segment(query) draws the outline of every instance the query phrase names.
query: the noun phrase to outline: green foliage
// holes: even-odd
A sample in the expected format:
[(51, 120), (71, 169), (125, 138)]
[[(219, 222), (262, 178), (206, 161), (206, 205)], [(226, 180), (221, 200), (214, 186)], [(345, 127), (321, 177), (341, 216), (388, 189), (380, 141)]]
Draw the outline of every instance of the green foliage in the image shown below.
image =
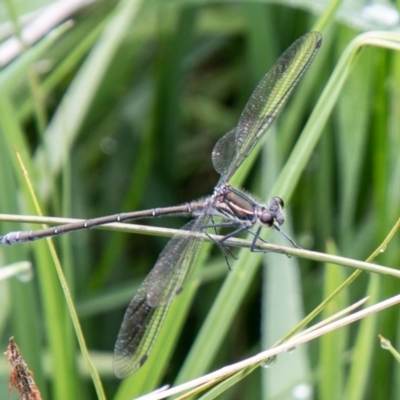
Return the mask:
[[(20, 155), (44, 215), (84, 218), (182, 203), (210, 194), (218, 179), (209, 157), (215, 141), (237, 123), (240, 113), (258, 81), (284, 50), (307, 31), (320, 30), (323, 36), (323, 47), (263, 143), (249, 160), (232, 180), (266, 201), (271, 194), (284, 197), (288, 211), (285, 227), (298, 244), (308, 249), (364, 261), (381, 243), (400, 217), (400, 54), (400, 35), (381, 31), (360, 32), (362, 9), (354, 18), (359, 23), (351, 28), (340, 24), (351, 18), (333, 8), (321, 15), (267, 2), (151, 1), (94, 2), (73, 15), (74, 23), (63, 23), (0, 70), (0, 234), (21, 229), (35, 229), (37, 225), (11, 222), (4, 214), (37, 215), (38, 211), (15, 152)], [(164, 383), (183, 382), (255, 354), (277, 342), (342, 284), (353, 270), (313, 259), (304, 252), (301, 258), (269, 253), (265, 255), (242, 249), (228, 271), (220, 252), (205, 244), (192, 280), (174, 302), (149, 360), (137, 373), (121, 382), (112, 375), (112, 349), (128, 302), (153, 265), (167, 240), (138, 227), (135, 234), (97, 230), (59, 237), (54, 242), (72, 299), (71, 305), (52, 249), (45, 241), (0, 248), (0, 267), (24, 260), (32, 261), (34, 278), (26, 283), (14, 278), (0, 281), (0, 332), (3, 351), (10, 336), (14, 336), (45, 399), (101, 399), (103, 388), (107, 398), (126, 399), (145, 394)], [(207, 393), (207, 398), (290, 398), (295, 390), (312, 390), (319, 399), (399, 399), (398, 368), (378, 343), (380, 333), (398, 349), (399, 312), (395, 306), (328, 334), (279, 357), (269, 368), (248, 367)], [(398, 294), (397, 278), (363, 272), (339, 293), (310, 324), (335, 314), (367, 295), (371, 304)], [(399, 234), (393, 236), (375, 262), (397, 269), (400, 259)], [(184, 224), (184, 218), (144, 221), (148, 225), (178, 228)], [(9, 367), (0, 365), (0, 392), (6, 396)], [(10, 1), (7, 9), (11, 16), (27, 11)], [(83, 336), (70, 312), (72, 302), (76, 306)], [(88, 347), (95, 370), (87, 366), (84, 341)], [(15, 18), (9, 17), (16, 32), (20, 31)], [(277, 234), (267, 238), (284, 245)]]

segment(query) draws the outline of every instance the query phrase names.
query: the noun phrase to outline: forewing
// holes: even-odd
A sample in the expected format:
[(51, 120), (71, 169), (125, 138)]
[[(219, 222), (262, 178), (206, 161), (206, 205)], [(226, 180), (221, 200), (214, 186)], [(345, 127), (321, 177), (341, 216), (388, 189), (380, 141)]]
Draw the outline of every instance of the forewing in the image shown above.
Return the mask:
[(213, 163), (216, 169), (221, 175), (220, 183), (228, 181), (261, 138), (274, 120), (301, 77), (308, 68), (321, 44), (322, 38), (319, 32), (310, 32), (297, 40), (284, 52), (272, 68), (263, 78), (253, 93), (243, 111), (235, 131), (234, 152), (231, 143), (224, 152), (223, 147), (232, 136), (232, 131), (228, 132), (216, 145), (213, 152)]
[(174, 237), (169, 241), (159, 257), (155, 265), (142, 284), (128, 306), (117, 339), (114, 352), (114, 370), (117, 377), (124, 378), (141, 367), (148, 357), (157, 337), (172, 300), (182, 289), (192, 269), (201, 241), (199, 237), (201, 230), (200, 224), (207, 224), (208, 218), (206, 215), (188, 223), (182, 229), (192, 231), (193, 237)]
[(148, 355), (152, 348), (163, 320), (168, 310), (168, 306), (158, 307), (152, 307), (147, 304), (146, 291), (143, 281), (142, 285), (131, 301), (125, 313), (124, 319), (117, 338), (114, 351), (114, 371), (116, 376), (122, 379), (139, 369), (147, 359)]

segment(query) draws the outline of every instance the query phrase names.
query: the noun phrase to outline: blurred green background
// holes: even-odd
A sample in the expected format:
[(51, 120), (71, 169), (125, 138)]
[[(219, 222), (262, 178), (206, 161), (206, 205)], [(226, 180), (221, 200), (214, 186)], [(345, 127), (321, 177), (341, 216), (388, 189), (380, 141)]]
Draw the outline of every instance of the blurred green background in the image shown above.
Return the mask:
[[(0, 213), (36, 215), (15, 151), (20, 153), (44, 215), (83, 218), (183, 203), (212, 193), (219, 176), (213, 169), (210, 154), (217, 139), (236, 125), (241, 112), (258, 81), (292, 42), (310, 30), (321, 30), (324, 39), (321, 50), (268, 135), (258, 157), (234, 180), (264, 202), (271, 195), (283, 196), (288, 209), (285, 229), (303, 248), (364, 260), (378, 247), (400, 216), (400, 54), (387, 49), (384, 40), (399, 44), (399, 2), (251, 1), (111, 1), (77, 2), (76, 10), (61, 9), (61, 3), (9, 1), (0, 4), (1, 35), (0, 108)], [(277, 341), (351, 274), (351, 269), (271, 254), (262, 257), (243, 250), (230, 272), (217, 248), (201, 254), (192, 282), (176, 300), (159, 341), (143, 370), (122, 382), (113, 376), (111, 353), (128, 302), (157, 259), (168, 238), (156, 236), (94, 230), (54, 239), (77, 311), (84, 336), (108, 398), (127, 399), (146, 393), (164, 383), (187, 380), (250, 356)], [(399, 344), (399, 309), (394, 307), (282, 356), (269, 368), (260, 368), (217, 397), (229, 399), (400, 399), (399, 369), (390, 354), (379, 347), (378, 333)], [(26, 283), (14, 278), (0, 281), (0, 346), (5, 351), (9, 336), (14, 336), (45, 399), (93, 399), (98, 397), (80, 352), (62, 291), (45, 241), (0, 248), (0, 266), (31, 259), (35, 276)], [(373, 302), (395, 295), (400, 285), (394, 278), (363, 274), (323, 311), (327, 317), (368, 294)], [(9, 34), (20, 35), (24, 24), (47, 10), (45, 16), (32, 30), (29, 37), (48, 24), (53, 30), (13, 56)], [(400, 240), (398, 234), (376, 261), (396, 269), (400, 263)], [(381, 42), (348, 55), (350, 41), (367, 31)], [(143, 221), (149, 225), (178, 228), (186, 222), (182, 218)], [(0, 363), (0, 393), (5, 399), (8, 383), (9, 365)], [(34, 225), (0, 222), (0, 233), (21, 229), (34, 229)], [(273, 243), (286, 244), (277, 234), (267, 236)], [(219, 293), (221, 302), (211, 309)], [(309, 125), (301, 132), (314, 109)], [(225, 278), (225, 293), (220, 293)]]

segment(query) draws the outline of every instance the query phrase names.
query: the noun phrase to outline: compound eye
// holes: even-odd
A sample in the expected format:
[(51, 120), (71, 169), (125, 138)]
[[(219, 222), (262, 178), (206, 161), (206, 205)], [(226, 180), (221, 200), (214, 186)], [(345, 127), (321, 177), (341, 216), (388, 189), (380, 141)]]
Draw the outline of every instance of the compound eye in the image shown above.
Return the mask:
[(263, 211), (260, 217), (260, 221), (261, 223), (270, 227), (272, 226), (274, 222), (274, 218), (272, 214), (270, 212), (266, 211)]

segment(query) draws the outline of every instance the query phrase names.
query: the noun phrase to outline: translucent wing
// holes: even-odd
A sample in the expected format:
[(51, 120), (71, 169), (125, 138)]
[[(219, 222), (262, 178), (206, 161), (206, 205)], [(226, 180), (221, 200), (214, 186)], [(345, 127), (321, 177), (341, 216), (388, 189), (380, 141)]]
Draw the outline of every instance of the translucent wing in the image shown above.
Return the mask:
[(122, 379), (134, 372), (144, 364), (153, 345), (166, 314), (168, 310), (168, 306), (156, 307), (152, 307), (147, 304), (146, 294), (146, 290), (143, 283), (142, 285), (131, 301), (126, 311), (122, 325), (119, 332), (114, 351), (114, 370), (117, 377)]
[(128, 306), (117, 339), (114, 352), (114, 370), (117, 377), (124, 378), (140, 368), (147, 359), (157, 337), (172, 300), (180, 292), (192, 269), (200, 245), (202, 241), (198, 236), (201, 231), (201, 227), (207, 224), (209, 216), (205, 215), (186, 224), (182, 229), (194, 231), (192, 237), (173, 237), (168, 243), (160, 255), (155, 265), (142, 284)]
[(218, 141), (213, 149), (212, 158), (214, 167), (221, 175), (220, 184), (229, 180), (264, 134), (277, 115), (301, 77), (308, 68), (321, 44), (322, 38), (319, 32), (310, 32), (297, 40), (285, 51), (272, 68), (263, 78), (253, 93), (242, 113), (238, 125), (234, 130), (229, 132)]

